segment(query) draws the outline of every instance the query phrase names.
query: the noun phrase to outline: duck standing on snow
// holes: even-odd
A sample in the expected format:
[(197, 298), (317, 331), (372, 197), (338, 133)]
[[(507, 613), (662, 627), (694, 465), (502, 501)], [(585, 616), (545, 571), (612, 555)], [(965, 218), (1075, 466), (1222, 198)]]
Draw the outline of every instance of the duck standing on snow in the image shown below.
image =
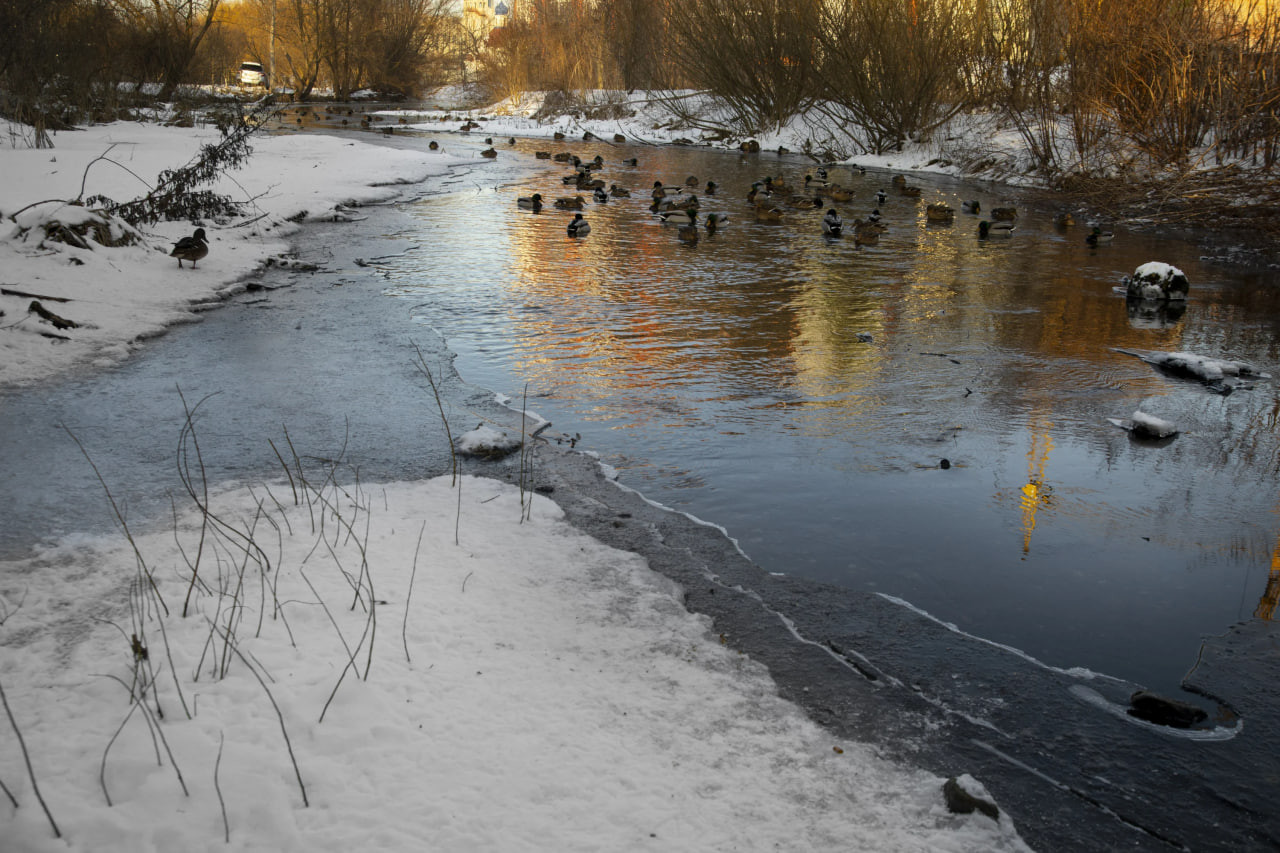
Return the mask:
[(840, 236), (843, 228), (843, 222), (836, 209), (832, 208), (827, 211), (822, 220), (823, 233), (829, 236)]
[(208, 244), (206, 240), (206, 234), (203, 228), (197, 228), (191, 237), (184, 237), (175, 243), (169, 255), (178, 259), (179, 268), (182, 268), (182, 262), (186, 260), (191, 262), (194, 270), (197, 261), (205, 257), (208, 253)]
[(517, 204), (519, 209), (527, 209), (538, 213), (542, 208), (542, 197), (540, 193), (534, 193), (532, 196), (519, 198)]
[(591, 226), (584, 217), (582, 213), (576, 213), (573, 221), (570, 222), (567, 227), (567, 233), (569, 237), (585, 236), (590, 232)]

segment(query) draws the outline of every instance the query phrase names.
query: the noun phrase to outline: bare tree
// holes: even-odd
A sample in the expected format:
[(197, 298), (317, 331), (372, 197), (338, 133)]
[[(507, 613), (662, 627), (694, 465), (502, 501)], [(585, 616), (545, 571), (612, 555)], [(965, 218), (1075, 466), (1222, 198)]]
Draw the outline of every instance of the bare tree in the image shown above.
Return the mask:
[(842, 121), (850, 115), (859, 125), (858, 132), (876, 154), (893, 147), (899, 149), (906, 140), (921, 138), (969, 104), (971, 99), (961, 84), (963, 70), (975, 48), (973, 16), (968, 4), (943, 0), (840, 0), (826, 4), (824, 25), (818, 29), (822, 45), (821, 104), (835, 106), (827, 112)]
[(189, 68), (205, 36), (214, 23), (221, 0), (114, 0), (120, 15), (133, 32), (144, 37), (145, 48), (155, 64), (161, 82), (160, 101), (171, 100), (178, 86), (187, 81)]
[(687, 83), (710, 92), (734, 110), (729, 122), (745, 133), (755, 133), (780, 127), (789, 118), (806, 109), (814, 101), (820, 17), (818, 0), (742, 0), (732, 3), (674, 3), (667, 8), (669, 49), (664, 68), (670, 73), (668, 87)]

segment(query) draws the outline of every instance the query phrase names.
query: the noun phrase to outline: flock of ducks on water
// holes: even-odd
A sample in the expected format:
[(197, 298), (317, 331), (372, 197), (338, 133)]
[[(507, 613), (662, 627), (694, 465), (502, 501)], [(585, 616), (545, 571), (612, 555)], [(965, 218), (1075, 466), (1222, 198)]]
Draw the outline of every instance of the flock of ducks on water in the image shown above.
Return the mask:
[[(832, 203), (846, 204), (855, 201), (855, 191), (830, 180), (825, 167), (804, 177), (803, 187), (793, 189), (784, 179), (770, 176), (753, 183), (746, 197), (756, 222), (782, 222), (787, 210), (826, 210), (821, 219), (822, 234), (836, 238), (846, 233), (846, 223)], [(567, 164), (574, 170), (561, 180), (577, 194), (558, 197), (548, 204), (540, 192), (517, 199), (517, 208), (538, 213), (546, 207), (576, 211), (566, 233), (574, 238), (590, 234), (591, 226), (582, 212), (587, 207), (587, 195), (597, 204), (632, 196), (631, 191), (597, 176), (605, 162), (599, 154), (587, 161), (569, 152), (553, 154), (540, 150), (535, 157)], [(698, 192), (708, 197), (715, 196), (719, 188), (715, 181), (702, 182), (692, 175), (676, 187), (655, 180), (650, 195), (650, 212), (664, 222), (676, 222), (679, 240), (696, 245), (702, 233), (713, 234), (730, 220), (724, 212), (703, 212)], [(880, 235), (888, 230), (880, 211), (890, 196), (883, 188), (875, 193), (876, 207), (864, 218), (855, 219), (848, 228), (857, 246), (877, 245)], [(1018, 213), (1014, 207), (996, 207), (978, 222), (978, 236), (983, 240), (1010, 236), (1015, 229)], [(948, 224), (955, 221), (955, 209), (944, 203), (930, 203), (925, 210), (927, 223)], [(905, 175), (895, 175), (891, 182), (895, 195), (916, 200), (923, 194), (920, 187), (908, 184)], [(1085, 240), (1092, 247), (1112, 241), (1113, 233), (1095, 226)], [(1076, 224), (1073, 215), (1065, 211), (1054, 217), (1054, 225), (1063, 230)], [(967, 214), (981, 217), (982, 207), (977, 200), (961, 202), (960, 211)], [(855, 165), (848, 167), (853, 174), (866, 175), (866, 169)], [(623, 166), (637, 166), (635, 158), (622, 161)]]

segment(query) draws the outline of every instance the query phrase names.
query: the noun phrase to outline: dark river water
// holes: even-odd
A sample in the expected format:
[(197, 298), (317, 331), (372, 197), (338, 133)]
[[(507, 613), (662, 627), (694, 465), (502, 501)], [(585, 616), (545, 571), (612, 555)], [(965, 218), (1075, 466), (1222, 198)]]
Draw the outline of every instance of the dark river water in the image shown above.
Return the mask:
[[(856, 200), (838, 205), (847, 220), (870, 213), (882, 188), (885, 231), (876, 247), (822, 236), (819, 210), (788, 210), (781, 223), (755, 223), (745, 198), (752, 183), (769, 175), (798, 187), (814, 165), (798, 157), (738, 155), (687, 148), (499, 140), (499, 159), (408, 207), (413, 223), (402, 235), (418, 248), (385, 263), (391, 293), (414, 303), (414, 318), (443, 331), (467, 380), (520, 400), (619, 471), (619, 480), (654, 500), (724, 527), (754, 561), (775, 572), (898, 597), (959, 629), (1020, 650), (1056, 668), (1083, 667), (1172, 692), (1196, 658), (1202, 637), (1271, 609), (1279, 563), (1277, 385), (1265, 379), (1229, 395), (1160, 372), (1125, 351), (1188, 351), (1276, 370), (1280, 280), (1201, 260), (1201, 246), (1120, 230), (1110, 246), (1088, 247), (1086, 225), (1055, 228), (1051, 200), (1011, 190), (913, 174), (921, 199), (896, 195), (887, 172), (831, 169), (830, 177), (853, 189)], [(534, 149), (603, 157), (602, 179), (634, 190), (633, 198), (586, 204), (589, 237), (566, 236), (571, 211), (517, 211), (517, 196), (567, 197), (563, 164), (532, 159)], [(728, 226), (690, 247), (647, 209), (653, 181), (679, 185), (690, 175), (719, 185), (701, 209), (728, 213)], [(1136, 315), (1114, 291), (1123, 276), (1149, 260), (1176, 264), (1193, 283), (1186, 311), (1173, 317)], [(1020, 210), (1011, 238), (979, 240), (976, 217), (960, 213), (950, 226), (925, 223), (926, 203), (971, 200)], [(1175, 423), (1182, 434), (1164, 442), (1139, 441), (1110, 422), (1140, 410)]]

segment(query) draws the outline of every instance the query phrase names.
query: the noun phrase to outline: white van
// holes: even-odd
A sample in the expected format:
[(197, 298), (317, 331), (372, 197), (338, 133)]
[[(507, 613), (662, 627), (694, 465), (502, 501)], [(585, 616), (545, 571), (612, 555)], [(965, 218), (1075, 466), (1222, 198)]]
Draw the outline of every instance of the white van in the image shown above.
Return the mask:
[(246, 61), (241, 63), (239, 74), (239, 79), (240, 85), (249, 87), (266, 85), (266, 75), (262, 65), (260, 63), (252, 61)]

